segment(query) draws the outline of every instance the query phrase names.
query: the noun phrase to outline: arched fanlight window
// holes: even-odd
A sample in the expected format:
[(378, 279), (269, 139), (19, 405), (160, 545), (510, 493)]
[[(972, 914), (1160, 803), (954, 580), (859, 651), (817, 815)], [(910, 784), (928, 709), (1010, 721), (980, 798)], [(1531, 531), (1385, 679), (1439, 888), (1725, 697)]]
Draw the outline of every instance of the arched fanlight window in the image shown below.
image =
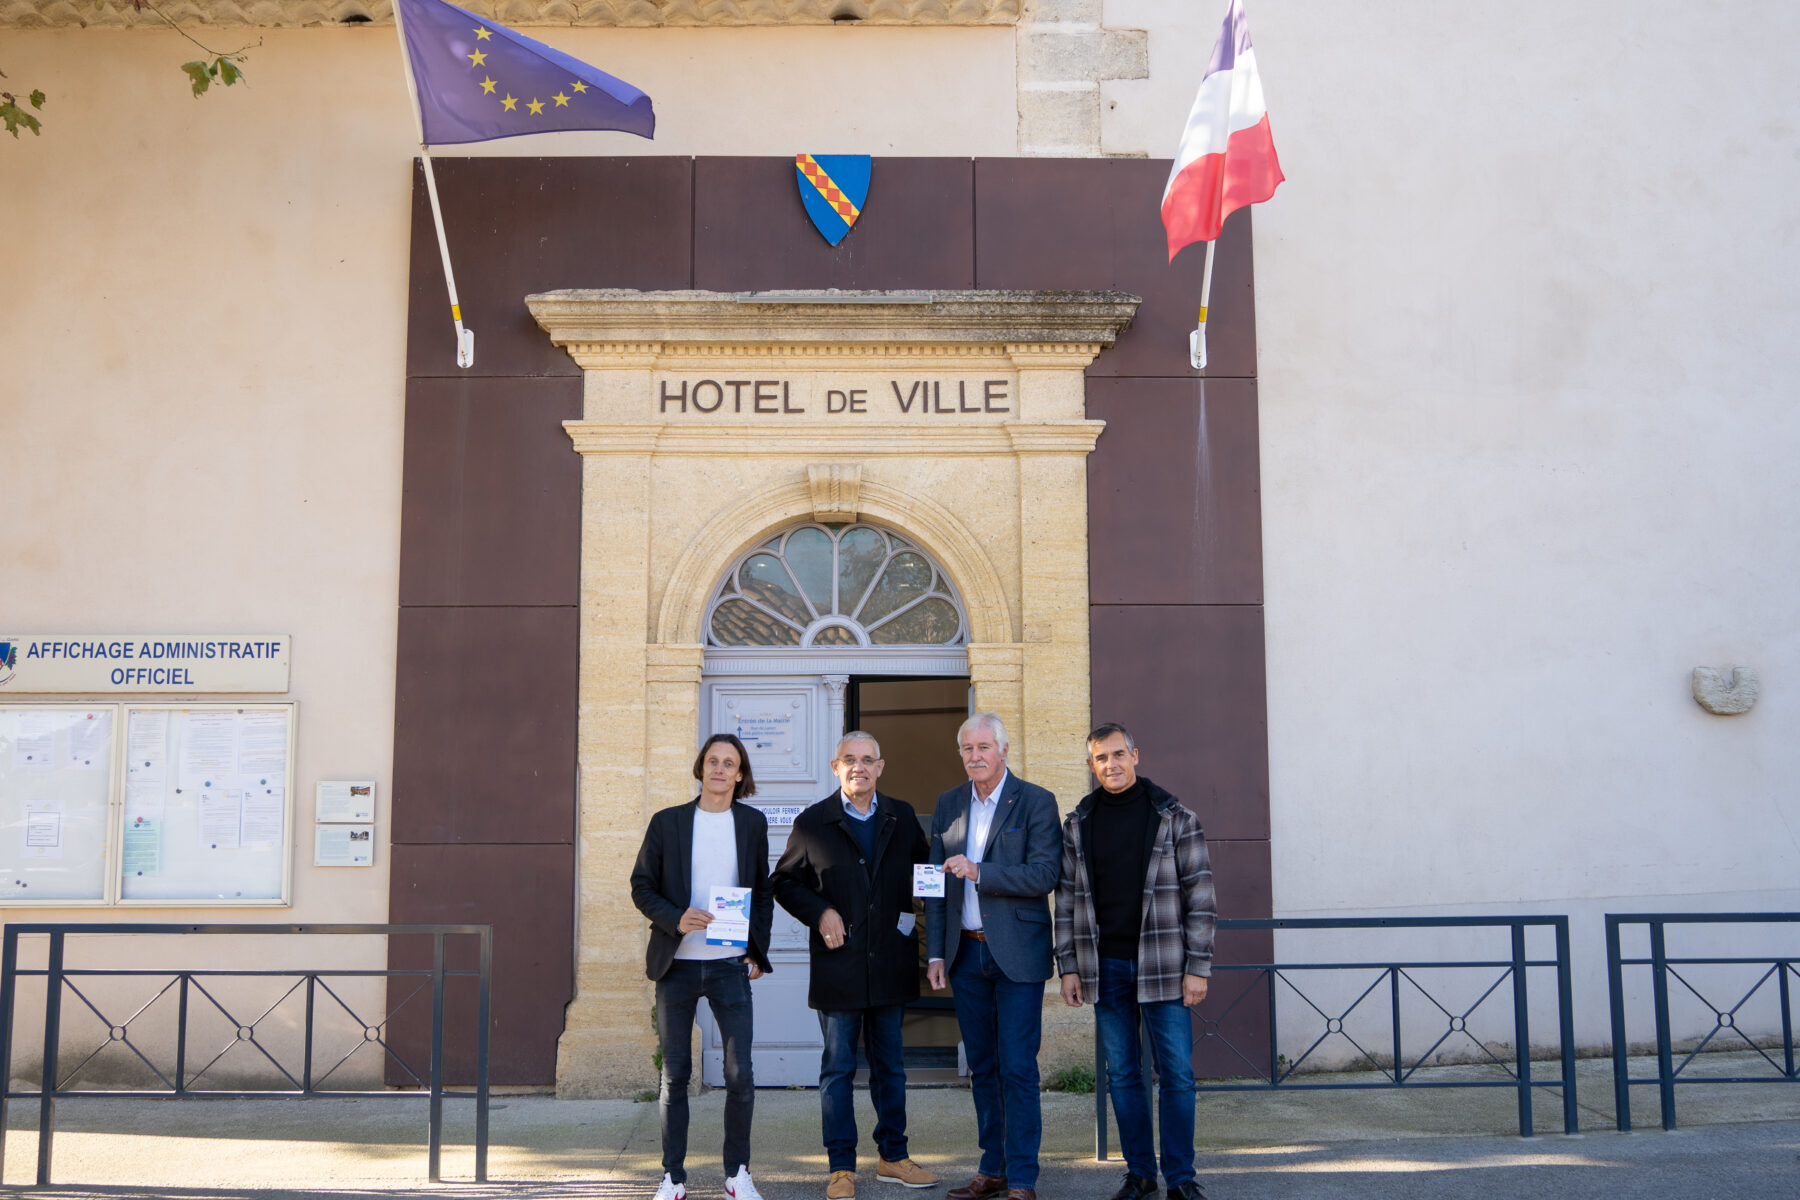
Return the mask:
[(808, 523), (775, 536), (743, 556), (726, 575), (708, 608), (707, 641), (714, 646), (946, 646), (966, 644), (968, 634), (962, 605), (946, 575), (922, 550), (890, 531), (866, 524), (835, 526)]

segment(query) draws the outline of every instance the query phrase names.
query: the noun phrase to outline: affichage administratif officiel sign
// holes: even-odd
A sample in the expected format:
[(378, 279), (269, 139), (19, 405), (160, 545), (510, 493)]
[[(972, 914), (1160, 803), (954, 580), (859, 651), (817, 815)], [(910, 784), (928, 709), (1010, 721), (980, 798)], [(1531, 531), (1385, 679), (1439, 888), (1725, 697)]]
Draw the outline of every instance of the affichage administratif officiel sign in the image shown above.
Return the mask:
[(0, 694), (77, 693), (285, 693), (289, 687), (290, 635), (244, 634), (114, 634), (0, 635)]

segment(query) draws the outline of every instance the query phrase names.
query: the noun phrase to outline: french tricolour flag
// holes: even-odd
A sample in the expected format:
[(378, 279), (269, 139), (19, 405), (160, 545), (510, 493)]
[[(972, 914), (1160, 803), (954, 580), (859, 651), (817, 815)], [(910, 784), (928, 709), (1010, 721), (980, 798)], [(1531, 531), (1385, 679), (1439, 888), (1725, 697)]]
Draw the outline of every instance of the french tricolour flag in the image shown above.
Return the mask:
[(1182, 137), (1160, 209), (1171, 257), (1189, 243), (1218, 239), (1224, 219), (1237, 208), (1267, 200), (1284, 178), (1274, 149), (1261, 85), (1242, 0), (1232, 0)]

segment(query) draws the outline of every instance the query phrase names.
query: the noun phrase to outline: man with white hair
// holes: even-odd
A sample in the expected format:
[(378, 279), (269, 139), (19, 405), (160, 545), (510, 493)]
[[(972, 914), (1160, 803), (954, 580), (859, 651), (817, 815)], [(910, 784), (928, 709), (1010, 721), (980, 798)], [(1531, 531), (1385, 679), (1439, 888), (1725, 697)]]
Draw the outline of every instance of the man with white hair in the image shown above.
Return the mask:
[(928, 981), (936, 989), (952, 982), (957, 1017), (971, 1078), (981, 1158), (972, 1182), (947, 1193), (947, 1200), (1035, 1200), (1041, 1128), (1038, 1067), (1044, 985), (1052, 973), (1052, 919), (1047, 897), (1057, 886), (1061, 868), (1061, 841), (1055, 795), (1007, 772), (1009, 741), (999, 715), (987, 711), (968, 718), (958, 731), (958, 747), (969, 783), (946, 792), (938, 799), (930, 837), (931, 861), (944, 867), (945, 897), (926, 900)]

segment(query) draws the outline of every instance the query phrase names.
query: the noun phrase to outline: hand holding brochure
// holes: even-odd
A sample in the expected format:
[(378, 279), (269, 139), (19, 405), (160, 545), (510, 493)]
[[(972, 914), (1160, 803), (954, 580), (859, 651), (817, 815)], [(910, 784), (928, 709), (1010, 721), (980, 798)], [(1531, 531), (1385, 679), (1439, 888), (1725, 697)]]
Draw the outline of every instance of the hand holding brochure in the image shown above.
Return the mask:
[(709, 945), (747, 947), (749, 938), (749, 904), (750, 888), (715, 886), (710, 887), (708, 910), (714, 919), (707, 925), (705, 943)]
[(913, 893), (914, 897), (935, 898), (945, 898), (945, 884), (941, 866), (926, 864), (916, 864), (914, 868)]

